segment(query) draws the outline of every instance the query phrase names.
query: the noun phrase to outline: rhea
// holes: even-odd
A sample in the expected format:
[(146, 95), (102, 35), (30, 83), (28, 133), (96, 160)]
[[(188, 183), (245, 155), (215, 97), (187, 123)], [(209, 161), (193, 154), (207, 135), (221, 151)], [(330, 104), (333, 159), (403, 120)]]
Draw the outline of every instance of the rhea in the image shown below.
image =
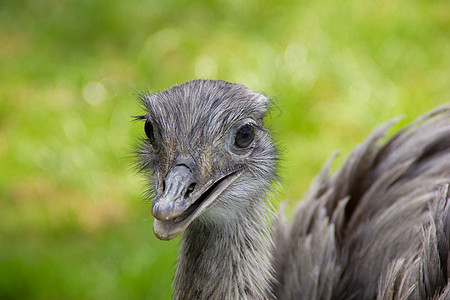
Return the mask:
[(422, 117), (386, 141), (382, 141), (393, 122), (382, 125), (351, 153), (335, 175), (329, 175), (329, 161), (314, 181), (304, 199), (300, 203), (291, 223), (285, 223), (282, 210), (274, 216), (266, 197), (277, 177), (275, 170), (278, 156), (271, 134), (264, 125), (264, 118), (271, 104), (270, 98), (243, 86), (222, 81), (194, 80), (154, 94), (144, 93), (141, 98), (146, 112), (137, 118), (145, 121), (145, 137), (139, 147), (140, 168), (149, 177), (149, 193), (152, 198), (153, 231), (160, 240), (170, 240), (183, 233), (173, 288), (173, 299), (450, 299), (449, 266), (450, 211), (449, 207), (450, 159), (450, 106), (443, 106)]

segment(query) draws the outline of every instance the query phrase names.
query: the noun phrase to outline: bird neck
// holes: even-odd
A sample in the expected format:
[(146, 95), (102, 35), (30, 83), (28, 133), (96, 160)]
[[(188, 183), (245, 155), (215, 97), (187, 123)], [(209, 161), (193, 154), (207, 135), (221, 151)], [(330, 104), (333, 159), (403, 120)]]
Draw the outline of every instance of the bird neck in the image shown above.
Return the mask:
[(272, 244), (265, 215), (266, 205), (257, 210), (240, 212), (237, 218), (228, 219), (221, 224), (210, 222), (206, 220), (198, 220), (190, 225), (183, 237), (174, 284), (174, 299), (270, 299), (273, 274), (271, 263)]

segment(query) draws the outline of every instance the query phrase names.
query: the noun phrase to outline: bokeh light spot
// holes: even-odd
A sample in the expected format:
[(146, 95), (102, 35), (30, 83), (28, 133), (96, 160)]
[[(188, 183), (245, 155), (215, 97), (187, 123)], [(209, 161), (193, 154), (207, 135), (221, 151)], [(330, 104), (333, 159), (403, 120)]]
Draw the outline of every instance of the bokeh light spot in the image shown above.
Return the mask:
[(88, 103), (95, 106), (100, 104), (104, 101), (106, 96), (106, 92), (105, 88), (103, 84), (99, 82), (88, 82), (83, 88), (82, 92), (84, 100)]

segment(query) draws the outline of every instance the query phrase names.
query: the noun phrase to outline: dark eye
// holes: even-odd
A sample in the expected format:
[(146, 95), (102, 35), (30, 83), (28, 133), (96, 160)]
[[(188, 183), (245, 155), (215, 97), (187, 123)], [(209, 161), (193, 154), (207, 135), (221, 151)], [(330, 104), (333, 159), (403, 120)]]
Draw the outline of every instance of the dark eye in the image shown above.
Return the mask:
[(254, 140), (255, 134), (254, 128), (251, 124), (246, 124), (238, 129), (235, 139), (235, 145), (240, 148), (245, 148), (249, 146), (252, 142)]
[(151, 144), (154, 144), (155, 140), (155, 137), (152, 123), (148, 120), (146, 120), (144, 128), (146, 136), (147, 136)]

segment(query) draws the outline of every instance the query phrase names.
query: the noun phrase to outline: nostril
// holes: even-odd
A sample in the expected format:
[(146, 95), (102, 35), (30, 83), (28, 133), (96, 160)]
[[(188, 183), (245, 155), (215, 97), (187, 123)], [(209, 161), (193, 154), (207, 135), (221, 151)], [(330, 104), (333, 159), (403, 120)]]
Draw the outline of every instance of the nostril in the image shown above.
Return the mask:
[(192, 192), (194, 191), (196, 184), (197, 183), (191, 183), (188, 187), (184, 196), (185, 199), (189, 197)]
[(166, 188), (165, 180), (163, 180), (162, 183), (162, 191), (165, 192), (165, 186)]

